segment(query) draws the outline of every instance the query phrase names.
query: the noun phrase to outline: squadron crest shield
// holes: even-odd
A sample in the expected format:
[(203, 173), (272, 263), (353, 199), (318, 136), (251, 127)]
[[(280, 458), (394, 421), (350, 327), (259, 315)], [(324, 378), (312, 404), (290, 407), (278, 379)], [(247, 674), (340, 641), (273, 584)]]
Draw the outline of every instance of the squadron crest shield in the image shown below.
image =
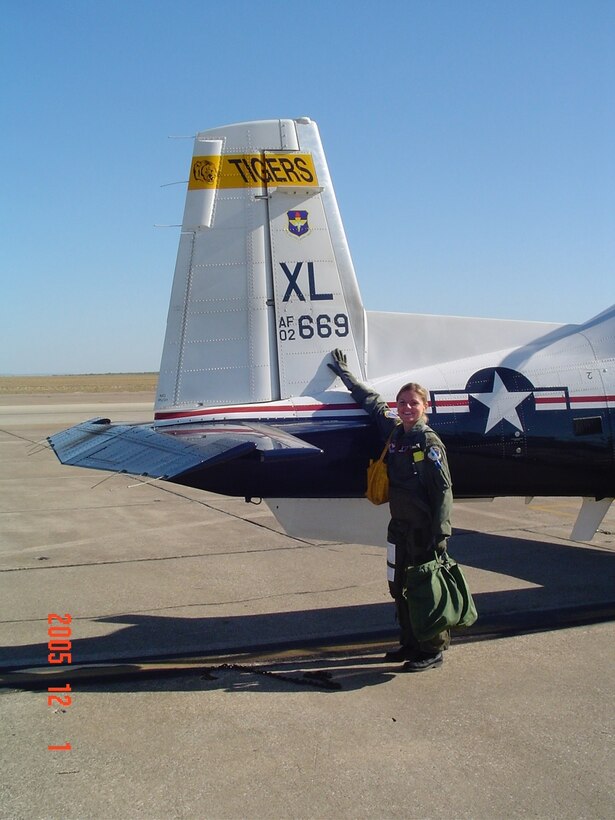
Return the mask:
[(288, 229), (290, 233), (298, 237), (301, 237), (305, 235), (309, 232), (308, 213), (306, 210), (295, 210), (287, 212), (288, 220)]

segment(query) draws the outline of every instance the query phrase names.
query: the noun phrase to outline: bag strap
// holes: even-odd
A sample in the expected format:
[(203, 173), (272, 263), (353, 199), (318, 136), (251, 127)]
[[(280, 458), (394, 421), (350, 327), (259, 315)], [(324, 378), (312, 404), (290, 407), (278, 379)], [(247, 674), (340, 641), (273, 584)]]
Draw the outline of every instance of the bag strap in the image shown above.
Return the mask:
[(391, 441), (396, 428), (393, 428), (385, 444), (379, 459), (378, 460), (379, 462), (383, 462), (388, 452)]
[(447, 548), (443, 552), (439, 553), (435, 550), (436, 559), (444, 566), (453, 566), (458, 563), (448, 554)]

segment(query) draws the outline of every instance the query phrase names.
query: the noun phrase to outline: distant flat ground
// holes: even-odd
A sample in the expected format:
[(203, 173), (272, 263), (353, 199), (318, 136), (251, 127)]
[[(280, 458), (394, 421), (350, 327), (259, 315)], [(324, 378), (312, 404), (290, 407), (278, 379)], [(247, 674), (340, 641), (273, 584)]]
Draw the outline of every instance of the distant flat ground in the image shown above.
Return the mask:
[(143, 393), (154, 394), (157, 385), (158, 373), (154, 372), (144, 373), (120, 373), (35, 376), (0, 376), (0, 398), (32, 396), (50, 396), (60, 394), (94, 394)]

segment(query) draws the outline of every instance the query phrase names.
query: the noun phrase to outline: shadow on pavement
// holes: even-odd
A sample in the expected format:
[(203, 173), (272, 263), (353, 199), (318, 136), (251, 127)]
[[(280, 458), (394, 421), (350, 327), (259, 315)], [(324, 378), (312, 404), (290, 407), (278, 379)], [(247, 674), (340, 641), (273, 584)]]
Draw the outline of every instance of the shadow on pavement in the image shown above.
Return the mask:
[[(206, 664), (206, 656), (310, 645), (325, 646), (327, 641), (378, 639), (394, 642), (396, 631), (392, 602), (323, 609), (198, 618), (184, 618), (130, 613), (95, 619), (97, 623), (126, 625), (110, 635), (72, 640), (72, 665), (109, 662), (131, 664), (166, 656), (185, 657), (198, 654)], [(615, 583), (615, 554), (604, 550), (547, 543), (459, 530), (450, 541), (450, 553), (464, 566), (494, 573), (507, 578), (517, 578), (534, 586), (474, 593), (480, 620), (467, 634), (483, 634), (499, 622), (522, 617), (523, 623), (541, 628), (541, 612), (563, 609), (602, 607), (602, 615), (593, 620), (612, 619)], [(48, 666), (47, 643), (0, 648), (0, 670)], [(368, 676), (378, 682), (386, 678), (385, 670), (371, 670)], [(283, 685), (281, 681), (264, 680), (250, 686)]]

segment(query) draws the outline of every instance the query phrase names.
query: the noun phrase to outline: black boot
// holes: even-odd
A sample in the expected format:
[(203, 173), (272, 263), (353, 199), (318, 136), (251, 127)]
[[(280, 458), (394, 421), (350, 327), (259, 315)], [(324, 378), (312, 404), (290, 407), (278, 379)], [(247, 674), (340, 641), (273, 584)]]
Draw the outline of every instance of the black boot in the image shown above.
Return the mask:
[(382, 659), (383, 662), (394, 662), (411, 661), (417, 658), (417, 650), (408, 646), (400, 646), (398, 649), (387, 652)]
[(441, 651), (436, 653), (422, 653), (414, 658), (414, 659), (404, 664), (403, 671), (412, 672), (418, 672), (437, 667), (443, 664), (443, 656)]

